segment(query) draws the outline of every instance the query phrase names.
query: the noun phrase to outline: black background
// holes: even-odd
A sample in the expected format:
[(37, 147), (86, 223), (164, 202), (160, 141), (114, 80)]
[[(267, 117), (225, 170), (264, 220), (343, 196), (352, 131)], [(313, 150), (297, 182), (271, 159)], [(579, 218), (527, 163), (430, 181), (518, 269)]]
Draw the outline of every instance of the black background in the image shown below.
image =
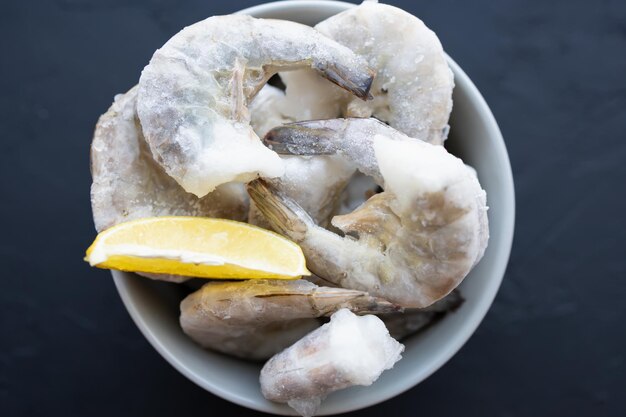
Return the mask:
[[(446, 366), (419, 386), (383, 404), (353, 414), (357, 415), (439, 416), (626, 416), (626, 220), (626, 3), (622, 1), (481, 1), (392, 1), (420, 17), (437, 32), (448, 53), (462, 66), (484, 95), (503, 131), (514, 171), (517, 203), (516, 235), (509, 268), (494, 305), (476, 334)], [(80, 259), (94, 235), (89, 203), (89, 146), (95, 121), (117, 94), (132, 86), (155, 49), (186, 24), (256, 4), (258, 0), (216, 3), (209, 0), (136, 2), (95, 0), (17, 1), (0, 2), (0, 416), (75, 415), (88, 416), (257, 415), (201, 390), (169, 366), (140, 334), (121, 303), (107, 271), (92, 270)]]

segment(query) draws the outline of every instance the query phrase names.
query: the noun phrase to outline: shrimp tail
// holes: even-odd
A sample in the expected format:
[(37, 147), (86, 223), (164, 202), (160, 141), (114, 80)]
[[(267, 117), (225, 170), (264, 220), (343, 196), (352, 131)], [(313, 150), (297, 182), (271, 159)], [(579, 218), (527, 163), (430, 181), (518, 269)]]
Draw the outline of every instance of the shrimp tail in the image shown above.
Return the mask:
[(315, 225), (313, 219), (294, 201), (286, 196), (274, 186), (261, 179), (258, 179), (248, 183), (247, 188), (248, 193), (259, 209), (277, 232), (289, 237), (296, 242), (300, 242), (304, 240), (308, 229)]
[(347, 151), (346, 146), (351, 142), (365, 142), (365, 138), (378, 134), (394, 138), (398, 135), (398, 132), (376, 119), (372, 118), (339, 118), (335, 119), (311, 120), (284, 124), (269, 130), (263, 139), (264, 144), (279, 154), (308, 155), (329, 155)]
[(347, 308), (352, 312), (359, 315), (370, 314), (383, 314), (403, 312), (403, 308), (382, 298), (372, 296), (365, 292), (348, 289), (329, 287), (318, 287), (311, 295), (310, 300), (314, 305), (314, 310), (324, 312), (324, 315), (329, 316), (340, 308)]
[(263, 139), (263, 143), (271, 149), (280, 154), (303, 155), (328, 155), (336, 153), (338, 144), (336, 139), (339, 132), (345, 128), (345, 119), (330, 119), (328, 120), (318, 120), (290, 123), (279, 126), (269, 131)]
[(350, 92), (362, 100), (370, 100), (374, 98), (370, 93), (371, 86), (375, 77), (375, 72), (370, 69), (363, 71), (354, 71), (337, 63), (331, 62), (315, 62), (313, 68), (318, 71), (320, 75), (342, 88)]

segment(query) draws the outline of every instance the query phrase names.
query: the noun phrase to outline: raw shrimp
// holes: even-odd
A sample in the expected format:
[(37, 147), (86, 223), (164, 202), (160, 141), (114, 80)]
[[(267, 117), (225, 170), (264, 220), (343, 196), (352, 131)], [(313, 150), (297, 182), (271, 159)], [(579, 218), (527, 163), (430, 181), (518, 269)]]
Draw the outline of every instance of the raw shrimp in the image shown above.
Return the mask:
[[(241, 184), (224, 184), (207, 196), (200, 198), (186, 192), (154, 161), (141, 133), (135, 111), (137, 87), (134, 87), (125, 94), (116, 96), (111, 108), (101, 116), (97, 123), (91, 148), (91, 169), (93, 180), (91, 188), (91, 200), (94, 223), (98, 232), (119, 223), (145, 217), (173, 215), (182, 215), (227, 218), (234, 220), (244, 220), (248, 210), (248, 201), (246, 192)], [(187, 278), (164, 275), (146, 274), (150, 277), (171, 281), (180, 281)]]
[(348, 9), (321, 22), (314, 27), (320, 32), (364, 57), (378, 74), (370, 89), (374, 99), (367, 102), (358, 102), (331, 85), (320, 82), (317, 75), (309, 71), (303, 71), (281, 74), (289, 98), (297, 102), (303, 113), (297, 120), (304, 120), (336, 117), (328, 112), (342, 111), (344, 117), (376, 117), (409, 136), (435, 144), (442, 144), (448, 134), (448, 121), (452, 106), (453, 75), (447, 64), (446, 57), (438, 37), (418, 18), (396, 7), (365, 0), (361, 5)]
[(203, 198), (198, 198), (186, 192), (154, 161), (142, 135), (135, 111), (137, 87), (134, 87), (125, 94), (116, 96), (113, 105), (98, 121), (91, 147), (91, 170), (93, 181), (91, 188), (91, 197), (94, 221), (98, 232), (119, 223), (145, 217), (173, 215), (181, 215), (224, 218), (244, 221), (248, 205), (246, 193), (242, 186), (234, 184), (225, 185)]
[[(334, 118), (340, 115), (364, 117), (374, 116), (410, 136), (435, 144), (442, 144), (447, 136), (448, 120), (452, 106), (453, 76), (438, 38), (421, 20), (398, 8), (372, 2), (366, 2), (319, 23), (316, 29), (366, 58), (371, 66), (378, 72), (371, 89), (374, 99), (367, 102), (355, 99), (308, 69), (279, 74), (287, 87), (286, 95), (277, 89), (268, 92), (267, 98), (258, 103), (264, 109), (258, 115), (267, 115), (252, 125), (260, 127), (255, 131), (262, 137), (271, 127), (291, 121)], [(341, 194), (355, 170), (350, 166), (337, 160), (322, 160), (306, 161), (297, 159), (286, 162), (286, 173), (269, 183), (295, 201), (322, 227), (328, 227), (332, 215), (336, 214), (338, 206), (346, 196)], [(251, 223), (268, 228), (269, 225), (252, 202), (249, 219)], [(326, 170), (330, 175), (322, 175)]]
[(252, 359), (266, 359), (272, 355), (290, 345), (320, 325), (318, 317), (327, 316), (341, 308), (347, 308), (359, 314), (380, 313), (399, 311), (399, 307), (384, 300), (373, 297), (364, 292), (339, 288), (321, 287), (303, 280), (290, 281), (280, 280), (249, 280), (234, 282), (211, 282), (206, 284), (199, 290), (186, 297), (181, 303), (180, 323), (185, 333), (202, 346), (240, 357)]
[(380, 319), (373, 315), (358, 317), (344, 308), (331, 315), (331, 321), (306, 336), (268, 361), (261, 371), (260, 382), (263, 395), (269, 400), (286, 403), (303, 416), (309, 417), (315, 414), (322, 401), (329, 393), (355, 385), (369, 386), (386, 370), (391, 368), (400, 358), (405, 347), (392, 338)]
[(343, 237), (316, 226), (303, 209), (261, 179), (248, 184), (248, 193), (275, 230), (289, 237), (301, 246), (307, 259), (307, 267), (314, 273), (345, 288), (361, 289), (406, 307), (425, 307), (442, 298), (457, 286), (484, 254), (488, 238), (486, 196), (479, 183), (474, 171), (444, 149), (407, 136), (374, 119), (336, 119), (320, 121), (300, 122), (273, 129), (265, 136), (266, 143), (279, 153), (308, 154), (337, 154), (355, 164), (360, 171), (374, 179), (385, 191), (373, 196), (352, 213), (333, 217), (332, 224), (345, 233)]
[[(288, 196), (296, 201), (314, 220), (316, 224), (327, 228), (332, 217), (339, 210), (341, 193), (356, 170), (351, 164), (347, 163), (341, 158), (333, 155), (317, 156), (303, 156), (281, 155), (285, 170), (283, 175), (268, 181)], [(262, 137), (272, 128), (295, 120), (294, 116), (290, 116), (294, 107), (288, 100), (283, 91), (270, 85), (265, 85), (250, 104), (251, 125), (257, 134)], [(250, 209), (248, 221), (252, 224), (266, 228), (272, 228), (252, 202)]]
[(401, 340), (418, 332), (448, 313), (456, 310), (463, 304), (464, 300), (459, 291), (454, 290), (444, 298), (425, 308), (419, 309), (406, 309), (402, 312), (382, 314), (378, 316), (384, 323), (392, 337), (397, 340)]
[(324, 77), (361, 98), (368, 98), (373, 75), (364, 59), (360, 58), (349, 49), (323, 36), (313, 28), (289, 21), (258, 19), (241, 15), (212, 17), (187, 27), (170, 39), (161, 49), (157, 50), (143, 71), (139, 83), (137, 110), (145, 137), (155, 158), (184, 189), (199, 196), (204, 196), (218, 185), (232, 181), (249, 181), (259, 176), (268, 177), (279, 177), (284, 171), (280, 158), (270, 150), (264, 147), (250, 126), (247, 104), (273, 74), (279, 71), (306, 67), (314, 69)]

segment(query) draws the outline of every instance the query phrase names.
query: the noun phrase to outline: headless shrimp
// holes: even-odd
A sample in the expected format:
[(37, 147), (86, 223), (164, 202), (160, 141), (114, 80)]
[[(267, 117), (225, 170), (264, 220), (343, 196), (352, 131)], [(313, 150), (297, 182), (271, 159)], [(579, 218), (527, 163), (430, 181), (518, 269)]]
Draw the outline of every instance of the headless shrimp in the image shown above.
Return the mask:
[(269, 400), (286, 403), (303, 416), (308, 417), (314, 415), (327, 394), (338, 390), (357, 385), (367, 386), (372, 384), (384, 371), (391, 368), (400, 359), (404, 346), (392, 338), (380, 319), (374, 316), (357, 317), (347, 309), (342, 309), (331, 315), (331, 321), (304, 337), (293, 345), (271, 358), (262, 369), (260, 379), (262, 394)]
[(445, 54), (438, 38), (420, 19), (396, 7), (365, 0), (361, 5), (348, 9), (317, 24), (315, 28), (328, 37), (349, 48), (367, 60), (370, 66), (377, 74), (371, 89), (373, 100), (366, 102), (356, 100), (328, 83), (323, 83), (316, 74), (310, 71), (302, 71), (280, 74), (287, 87), (287, 97), (298, 103), (302, 116), (297, 120), (324, 119), (338, 116), (331, 113), (340, 111), (344, 117), (375, 117), (411, 137), (420, 139), (433, 144), (442, 144), (448, 133), (448, 121), (452, 107), (453, 74), (448, 66)]
[(384, 300), (373, 297), (364, 292), (339, 288), (321, 287), (304, 280), (289, 281), (279, 280), (249, 280), (234, 282), (211, 282), (206, 284), (199, 290), (186, 297), (181, 304), (180, 322), (184, 332), (202, 346), (240, 357), (251, 359), (265, 359), (285, 348), (319, 326), (318, 317), (328, 316), (342, 307), (359, 314), (399, 312), (398, 307)]
[(319, 74), (363, 99), (367, 98), (373, 75), (364, 60), (345, 47), (325, 37), (314, 29), (294, 22), (255, 18), (239, 15), (212, 17), (187, 27), (170, 39), (161, 49), (157, 50), (143, 71), (139, 83), (137, 110), (144, 134), (156, 161), (188, 192), (203, 196), (219, 185), (233, 181), (245, 182), (258, 177), (278, 177), (284, 172), (283, 164), (276, 154), (264, 147), (250, 126), (247, 105), (271, 76), (280, 70), (288, 70), (305, 67), (315, 69)]
[(373, 119), (336, 119), (295, 123), (274, 129), (266, 137), (266, 142), (279, 153), (311, 154), (337, 154), (348, 160), (385, 190), (373, 196), (352, 213), (333, 217), (332, 224), (344, 233), (343, 237), (317, 226), (300, 206), (263, 181), (257, 180), (248, 185), (248, 193), (276, 231), (289, 237), (301, 246), (307, 259), (307, 266), (313, 273), (342, 287), (359, 289), (387, 299), (404, 307), (425, 307), (442, 298), (455, 288), (481, 258), (487, 245), (488, 229), (486, 198), (473, 170), (444, 149), (409, 137)]
[[(93, 180), (91, 188), (91, 200), (94, 223), (98, 232), (122, 222), (148, 217), (178, 215), (224, 218), (235, 220), (244, 220), (248, 210), (248, 198), (243, 186), (236, 184), (225, 184), (201, 199), (186, 192), (154, 161), (142, 134), (136, 114), (137, 86), (122, 95), (117, 95), (110, 109), (100, 117), (96, 127), (91, 148), (91, 169)], [(180, 282), (189, 278), (167, 275), (144, 274), (148, 277), (163, 280)]]

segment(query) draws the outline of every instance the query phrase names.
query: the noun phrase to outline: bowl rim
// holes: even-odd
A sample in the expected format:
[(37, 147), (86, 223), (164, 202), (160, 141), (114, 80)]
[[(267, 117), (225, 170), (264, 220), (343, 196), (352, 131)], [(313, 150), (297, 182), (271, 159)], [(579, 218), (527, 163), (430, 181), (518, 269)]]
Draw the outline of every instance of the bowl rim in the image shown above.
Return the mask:
[[(493, 274), (493, 278), (486, 283), (483, 295), (472, 317), (468, 317), (461, 331), (454, 335), (439, 354), (425, 366), (425, 371), (413, 375), (391, 392), (383, 393), (372, 392), (358, 407), (342, 407), (340, 404), (317, 415), (329, 415), (353, 411), (372, 406), (394, 397), (412, 388), (433, 374), (455, 355), (474, 333), (484, 318), (493, 302), (503, 279), (510, 255), (513, 240), (515, 220), (515, 197), (512, 171), (505, 143), (498, 125), (492, 112), (476, 86), (456, 62), (446, 54), (447, 59), (455, 78), (455, 88), (461, 87), (469, 97), (477, 112), (484, 116), (485, 128), (493, 139), (494, 150), (503, 166), (502, 177), (504, 192), (502, 198), (509, 215), (503, 217), (502, 232), (502, 244), (495, 248)], [(162, 357), (183, 375), (202, 388), (224, 399), (244, 407), (267, 413), (276, 413), (281, 411), (232, 391), (225, 390), (215, 381), (209, 381), (196, 372), (169, 350), (155, 333), (133, 301), (126, 280), (125, 273), (111, 270), (116, 288), (126, 309), (143, 335)], [(310, 7), (334, 7), (346, 9), (358, 4), (332, 0), (285, 0), (265, 3), (240, 10), (234, 13), (255, 15), (263, 13), (299, 9)]]

